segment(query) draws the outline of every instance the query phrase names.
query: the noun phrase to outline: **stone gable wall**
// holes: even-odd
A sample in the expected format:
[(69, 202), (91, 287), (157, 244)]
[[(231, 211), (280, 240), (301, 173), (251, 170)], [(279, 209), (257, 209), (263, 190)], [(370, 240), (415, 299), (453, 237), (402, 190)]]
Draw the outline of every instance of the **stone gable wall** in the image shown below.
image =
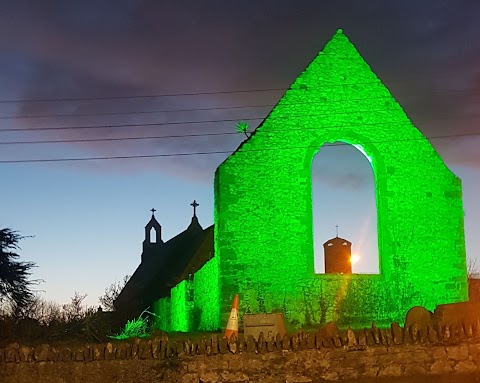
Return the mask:
[[(258, 307), (254, 312), (282, 311), (288, 321), (307, 325), (312, 316), (307, 296), (321, 296), (334, 285), (328, 275), (314, 275), (314, 266), (311, 169), (312, 159), (323, 145), (339, 141), (356, 147), (370, 157), (375, 180), (380, 278), (375, 280), (375, 288), (370, 290), (369, 276), (364, 276), (366, 289), (353, 291), (372, 311), (363, 311), (363, 326), (373, 317), (378, 322), (400, 321), (410, 307), (420, 305), (432, 311), (437, 304), (459, 302), (467, 299), (467, 284), (461, 182), (445, 165), (430, 143), (412, 123), (400, 106), (343, 33), (339, 31), (294, 82), (262, 123), (242, 145), (217, 168), (215, 179), (215, 257), (219, 258), (221, 298), (221, 323), (227, 322), (233, 296), (240, 293), (240, 312), (247, 312), (250, 307)], [(343, 309), (347, 317), (356, 317), (355, 305), (350, 305), (349, 310)], [(341, 288), (348, 283), (350, 277), (344, 276)], [(330, 285), (321, 291), (316, 287)]]

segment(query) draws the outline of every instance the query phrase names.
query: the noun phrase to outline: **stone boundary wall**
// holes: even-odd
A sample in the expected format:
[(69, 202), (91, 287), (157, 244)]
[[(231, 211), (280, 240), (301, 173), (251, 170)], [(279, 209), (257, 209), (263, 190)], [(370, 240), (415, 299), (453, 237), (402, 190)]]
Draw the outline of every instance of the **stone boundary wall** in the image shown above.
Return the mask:
[(169, 337), (165, 333), (150, 339), (132, 339), (128, 341), (71, 347), (63, 346), (41, 345), (34, 348), (14, 343), (0, 350), (0, 381), (6, 383), (36, 382), (40, 383), (71, 382), (121, 382), (134, 380), (145, 382), (182, 382), (186, 383), (259, 381), (266, 382), (316, 382), (362, 378), (441, 375), (480, 374), (480, 320), (470, 326), (443, 326), (437, 329), (428, 326), (422, 330), (416, 323), (405, 331), (395, 322), (389, 329), (379, 329), (373, 324), (371, 329), (338, 331), (335, 325), (326, 326), (315, 333), (299, 333), (291, 335), (272, 337), (260, 335), (257, 341), (251, 335), (245, 340), (242, 335), (230, 339), (214, 334), (200, 336), (196, 341), (191, 338)]

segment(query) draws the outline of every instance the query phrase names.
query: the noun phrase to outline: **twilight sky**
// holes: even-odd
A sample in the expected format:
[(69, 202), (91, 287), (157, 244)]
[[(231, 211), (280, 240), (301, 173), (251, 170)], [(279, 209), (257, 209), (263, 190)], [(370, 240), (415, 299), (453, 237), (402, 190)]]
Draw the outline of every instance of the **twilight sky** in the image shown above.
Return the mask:
[[(150, 218), (149, 209), (155, 206), (165, 241), (188, 227), (193, 210), (189, 205), (196, 198), (200, 222), (205, 228), (213, 223), (213, 177), (215, 169), (244, 139), (235, 132), (235, 122), (247, 120), (254, 129), (338, 28), (342, 28), (372, 68), (404, 108), (414, 123), (429, 139), (452, 171), (463, 180), (467, 255), (474, 260), (479, 259), (480, 126), (480, 3), (475, 0), (379, 0), (330, 2), (322, 1), (199, 1), (83, 0), (0, 0), (0, 225), (36, 237), (22, 241), (22, 258), (37, 263), (34, 276), (46, 280), (40, 287), (47, 299), (65, 303), (75, 291), (88, 294), (87, 303), (95, 304), (107, 285), (133, 272), (140, 262), (143, 228)], [(353, 242), (353, 251), (362, 257), (353, 271), (374, 273), (378, 268), (375, 201), (372, 169), (365, 157), (351, 146), (323, 147), (312, 164), (316, 247), (322, 256), (322, 243), (335, 235), (335, 225), (339, 224), (339, 235)], [(100, 158), (117, 156), (135, 157), (127, 159), (41, 162), (34, 160)], [(64, 142), (27, 144), (18, 142), (51, 140)], [(173, 154), (166, 157), (137, 158), (143, 156)], [(321, 258), (316, 259), (317, 268), (322, 271)], [(198, 153), (223, 152), (214, 154), (176, 155)]]

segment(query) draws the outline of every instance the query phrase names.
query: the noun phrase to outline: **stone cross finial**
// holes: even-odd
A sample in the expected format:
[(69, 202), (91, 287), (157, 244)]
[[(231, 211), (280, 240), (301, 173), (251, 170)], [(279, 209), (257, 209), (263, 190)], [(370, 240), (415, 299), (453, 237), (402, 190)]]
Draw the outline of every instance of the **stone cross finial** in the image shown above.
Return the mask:
[(152, 216), (154, 216), (154, 212), (157, 210), (154, 208), (153, 207), (150, 211), (152, 212)]
[(195, 199), (194, 201), (189, 205), (193, 207), (194, 211), (194, 212), (193, 216), (196, 217), (196, 207), (200, 206), (199, 205), (196, 201)]

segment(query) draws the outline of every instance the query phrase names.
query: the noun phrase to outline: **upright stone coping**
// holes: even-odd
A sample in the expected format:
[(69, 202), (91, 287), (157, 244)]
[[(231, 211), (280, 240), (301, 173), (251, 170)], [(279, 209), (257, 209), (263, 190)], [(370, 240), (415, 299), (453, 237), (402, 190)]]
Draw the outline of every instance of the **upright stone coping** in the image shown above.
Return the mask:
[(350, 328), (343, 332), (332, 322), (327, 324), (316, 332), (307, 332), (301, 331), (291, 334), (272, 336), (271, 331), (267, 334), (261, 332), (257, 338), (250, 335), (246, 336), (242, 333), (229, 339), (216, 333), (206, 334), (200, 338), (178, 337), (169, 338), (167, 334), (147, 339), (134, 338), (124, 341), (116, 341), (103, 344), (89, 344), (74, 347), (43, 344), (34, 348), (14, 343), (0, 349), (0, 363), (60, 361), (67, 362), (87, 362), (105, 360), (150, 359), (164, 359), (172, 357), (209, 356), (220, 354), (264, 353), (307, 350), (312, 349), (327, 351), (337, 349), (340, 353), (354, 351), (371, 353), (375, 349), (387, 349), (387, 352), (394, 353), (396, 349), (418, 345), (425, 349), (438, 346), (443, 347), (457, 347), (480, 343), (480, 318), (473, 322), (469, 321), (465, 323), (457, 322), (439, 326), (434, 323), (420, 326), (416, 322), (403, 329), (396, 321), (388, 328), (378, 328), (373, 322), (371, 328), (357, 329)]
[[(374, 377), (388, 377), (480, 373), (480, 334), (476, 330), (469, 339), (465, 331), (461, 337), (451, 337), (463, 331), (449, 328), (437, 331), (440, 335), (436, 339), (418, 336), (413, 337), (413, 330), (404, 330), (395, 323), (388, 329), (373, 327), (367, 329), (323, 332), (300, 332), (279, 338), (265, 337), (262, 332), (257, 341), (251, 336), (226, 338), (217, 334), (207, 334), (199, 339), (170, 339), (166, 336), (149, 339), (133, 339), (122, 342), (112, 342), (78, 347), (56, 346), (46, 344), (33, 348), (14, 343), (0, 350), (0, 376), (6, 383), (23, 381), (14, 379), (15, 374), (33, 373), (38, 383), (64, 381), (65, 371), (83, 376), (97, 376), (102, 371), (115, 371), (115, 376), (125, 376), (138, 369), (139, 373), (158, 377), (158, 371), (162, 371), (163, 382), (227, 382), (250, 381), (265, 381), (313, 382), (319, 380), (341, 380)], [(88, 377), (84, 382), (91, 383)]]
[[(241, 381), (290, 382), (294, 383), (379, 377), (423, 376), (449, 375), (449, 382), (469, 381), (471, 376), (480, 374), (480, 317), (473, 311), (468, 315), (453, 315), (454, 308), (450, 305), (433, 314), (416, 308), (406, 317), (404, 329), (396, 321), (387, 328), (378, 328), (374, 322), (369, 328), (340, 330), (333, 321), (313, 332), (301, 331), (284, 335), (261, 332), (257, 337), (242, 333), (229, 339), (217, 333), (208, 333), (192, 336), (169, 336), (165, 333), (156, 333), (149, 339), (134, 339), (76, 346), (42, 344), (35, 347), (12, 343), (0, 350), (0, 382), (5, 383), (21, 383), (33, 381), (40, 383), (52, 383), (70, 381), (81, 381), (85, 383), (101, 381), (152, 381), (197, 383), (204, 382), (237, 382)], [(467, 310), (467, 304), (461, 304), (463, 311)]]

